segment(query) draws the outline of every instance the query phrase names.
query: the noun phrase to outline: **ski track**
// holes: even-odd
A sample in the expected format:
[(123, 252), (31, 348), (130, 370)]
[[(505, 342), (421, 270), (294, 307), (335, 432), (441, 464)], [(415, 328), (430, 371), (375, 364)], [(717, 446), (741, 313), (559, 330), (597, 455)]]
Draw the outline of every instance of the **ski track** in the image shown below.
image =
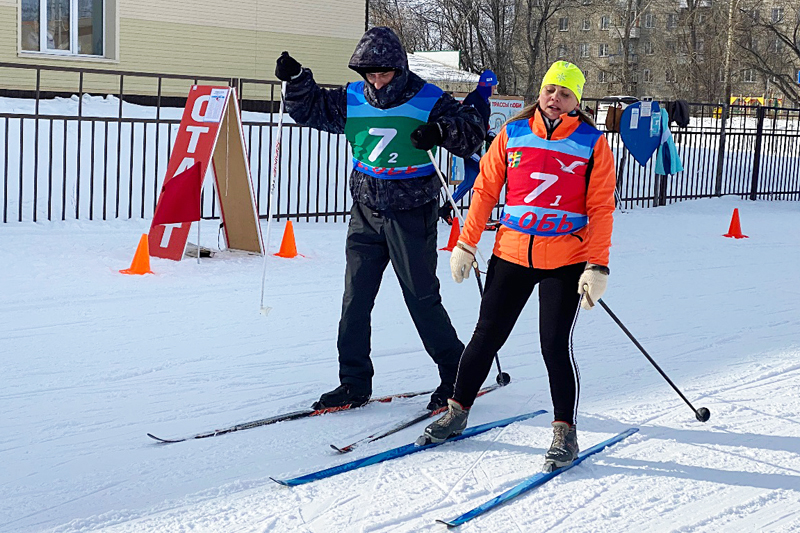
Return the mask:
[[(3, 257), (6, 290), (0, 292), (0, 345), (12, 354), (3, 358), (0, 500), (0, 533), (327, 532), (442, 532), (435, 519), (456, 517), (538, 472), (551, 434), (547, 415), (467, 440), (295, 488), (278, 487), (267, 477), (305, 473), (411, 442), (423, 424), (341, 456), (328, 450), (329, 442), (346, 444), (418, 411), (426, 398), (401, 400), (344, 413), (258, 428), (215, 438), (163, 446), (148, 442), (146, 430), (165, 437), (186, 435), (302, 408), (337, 384), (336, 328), (341, 302), (345, 224), (296, 224), (298, 246), (306, 258), (268, 261), (266, 304), (274, 308), (267, 319), (257, 313), (262, 258), (224, 253), (205, 263), (154, 261), (155, 276), (120, 277), (148, 221), (9, 224), (2, 228), (7, 250), (20, 251)], [(573, 342), (582, 377), (578, 428), (582, 449), (633, 425), (641, 431), (543, 485), (459, 528), (463, 532), (530, 531), (575, 532), (800, 533), (800, 320), (795, 266), (800, 263), (800, 208), (796, 202), (745, 202), (724, 198), (617, 214), (609, 291), (604, 299), (694, 405), (710, 408), (711, 420), (703, 425), (602, 310), (582, 312)], [(373, 324), (374, 395), (432, 388), (439, 382), (405, 309), (393, 272), (388, 269), (376, 302)], [(477, 401), (470, 426), (550, 405), (538, 337), (538, 312), (534, 295), (499, 357), (512, 385)], [(446, 255), (438, 258), (443, 300), (462, 340), (469, 337), (477, 318), (478, 292), (472, 287), (450, 283)], [(732, 207), (740, 207), (746, 240), (723, 239)], [(215, 221), (204, 221), (204, 232), (216, 241)], [(480, 248), (488, 252), (494, 235), (487, 235)]]

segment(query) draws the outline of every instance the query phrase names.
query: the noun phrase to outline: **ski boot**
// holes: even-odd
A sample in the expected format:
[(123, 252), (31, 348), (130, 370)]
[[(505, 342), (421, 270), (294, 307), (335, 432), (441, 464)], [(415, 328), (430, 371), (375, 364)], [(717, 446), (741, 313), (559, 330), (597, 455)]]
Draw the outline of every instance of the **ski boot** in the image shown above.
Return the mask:
[(416, 444), (420, 446), (426, 445), (432, 443), (440, 443), (450, 438), (461, 434), (466, 427), (468, 418), (469, 410), (464, 408), (456, 401), (452, 399), (447, 399), (448, 410), (441, 418), (431, 424), (425, 429), (424, 434), (417, 439)]
[(577, 439), (576, 427), (565, 422), (555, 421), (552, 424), (554, 434), (552, 443), (549, 449), (546, 453), (543, 472), (551, 472), (559, 468), (570, 465), (578, 456), (579, 449)]
[(319, 400), (312, 405), (313, 409), (317, 410), (337, 408), (354, 408), (362, 406), (368, 402), (371, 396), (371, 391), (356, 388), (352, 385), (348, 384), (343, 384), (332, 391), (322, 394)]
[(443, 381), (432, 394), (429, 402), (426, 408), (431, 411), (441, 411), (447, 408), (448, 404), (448, 399), (454, 394), (454, 386), (451, 384), (445, 384)]

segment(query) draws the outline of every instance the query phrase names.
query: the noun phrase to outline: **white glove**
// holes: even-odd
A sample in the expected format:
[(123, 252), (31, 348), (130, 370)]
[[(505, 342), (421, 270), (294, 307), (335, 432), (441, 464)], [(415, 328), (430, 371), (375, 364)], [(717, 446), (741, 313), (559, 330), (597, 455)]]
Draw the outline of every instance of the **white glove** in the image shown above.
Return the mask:
[(579, 279), (578, 294), (583, 295), (581, 302), (581, 307), (586, 310), (592, 309), (597, 302), (602, 296), (606, 290), (608, 274), (608, 268), (602, 266), (589, 263)]
[(459, 240), (451, 253), (450, 264), (452, 277), (456, 283), (461, 283), (465, 278), (469, 278), (470, 272), (474, 265), (476, 248), (466, 244)]

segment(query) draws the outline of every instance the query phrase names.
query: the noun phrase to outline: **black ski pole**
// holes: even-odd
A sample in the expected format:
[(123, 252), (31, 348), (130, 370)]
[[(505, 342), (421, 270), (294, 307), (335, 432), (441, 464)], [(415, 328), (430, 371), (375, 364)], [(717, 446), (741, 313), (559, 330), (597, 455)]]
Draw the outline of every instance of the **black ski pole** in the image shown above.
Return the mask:
[[(611, 310), (604, 301), (600, 298), (598, 302), (643, 354), (661, 375), (693, 411), (698, 421), (705, 422), (709, 420), (710, 416), (710, 412), (707, 408), (703, 407), (696, 409), (647, 352), (645, 349), (619, 319)], [(587, 291), (584, 294), (591, 304)]]
[[(432, 152), (429, 149), (427, 152), (440, 180), (441, 184), (445, 191), (446, 196), (452, 207), (462, 227), (465, 224), (463, 218), (450, 192), (446, 182), (436, 162)], [(504, 386), (510, 383), (511, 379), (509, 374), (501, 371), (499, 356), (496, 352), (494, 357), (498, 371), (496, 381), (499, 385)], [(476, 277), (481, 300), (483, 296), (483, 285), (480, 276), (480, 271), (477, 259), (474, 255), (472, 266)]]

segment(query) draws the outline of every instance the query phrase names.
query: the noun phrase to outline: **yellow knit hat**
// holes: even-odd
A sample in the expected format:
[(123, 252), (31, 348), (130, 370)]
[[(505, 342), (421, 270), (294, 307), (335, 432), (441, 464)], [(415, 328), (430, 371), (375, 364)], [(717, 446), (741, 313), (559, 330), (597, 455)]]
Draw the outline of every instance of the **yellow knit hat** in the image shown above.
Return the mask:
[(544, 76), (542, 82), (540, 89), (549, 84), (557, 85), (565, 87), (573, 91), (579, 101), (581, 99), (584, 85), (586, 80), (581, 70), (575, 65), (566, 61), (558, 61), (552, 64)]

